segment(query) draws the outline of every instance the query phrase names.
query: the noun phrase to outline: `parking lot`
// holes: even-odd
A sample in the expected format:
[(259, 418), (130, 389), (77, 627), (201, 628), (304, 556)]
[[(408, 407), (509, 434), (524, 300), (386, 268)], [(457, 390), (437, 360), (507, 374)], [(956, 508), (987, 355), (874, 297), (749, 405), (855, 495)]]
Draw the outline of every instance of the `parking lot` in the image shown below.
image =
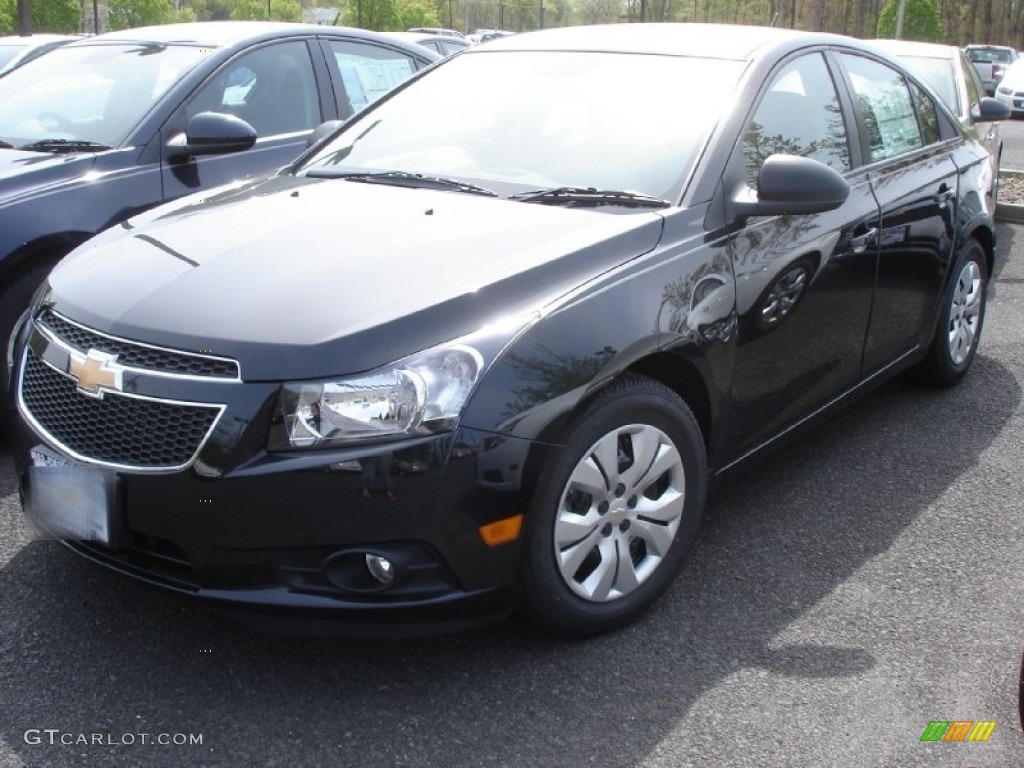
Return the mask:
[[(680, 579), (650, 614), (624, 631), (581, 643), (550, 639), (511, 623), (457, 636), (391, 643), (325, 640), (258, 634), (186, 602), (106, 572), (48, 542), (33, 540), (20, 515), (9, 454), (0, 462), (0, 768), (47, 766), (673, 766), (1008, 766), (1024, 764), (1024, 740), (1017, 718), (1016, 686), (1024, 643), (1024, 407), (1024, 227), (1002, 225), (983, 341), (973, 370), (959, 389), (937, 392), (895, 382), (825, 423), (811, 435), (742, 475), (711, 500), (703, 534)], [(930, 721), (996, 721), (989, 741), (923, 743), (920, 739)], [(1024, 149), (1024, 122), (1005, 127), (1010, 159)]]

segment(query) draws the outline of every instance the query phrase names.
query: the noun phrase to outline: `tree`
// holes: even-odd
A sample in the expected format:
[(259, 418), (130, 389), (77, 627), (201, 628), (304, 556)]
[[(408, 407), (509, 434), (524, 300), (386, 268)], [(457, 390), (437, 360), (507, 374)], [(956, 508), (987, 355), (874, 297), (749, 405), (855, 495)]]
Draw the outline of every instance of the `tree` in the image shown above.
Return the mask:
[(172, 16), (172, 10), (168, 0), (109, 0), (109, 10), (108, 23), (111, 30), (116, 30), (169, 23)]
[(32, 16), (33, 32), (38, 33), (55, 33), (64, 34), (78, 31), (81, 21), (81, 8), (77, 0), (32, 0)]
[[(81, 23), (81, 10), (78, 0), (32, 0), (31, 10), (33, 33), (46, 33), (65, 34), (77, 31)], [(18, 17), (17, 0), (0, 0), (0, 35), (16, 34), (18, 29)]]
[(436, 9), (422, 0), (397, 0), (395, 7), (395, 29), (402, 30), (417, 27), (437, 27), (441, 26)]
[(239, 0), (230, 14), (230, 18), (234, 20), (268, 20), (268, 12), (267, 3), (262, 0)]
[[(938, 5), (936, 0), (905, 0), (905, 11), (901, 38), (905, 39), (928, 42), (945, 42), (945, 35)], [(880, 13), (876, 35), (880, 38), (891, 38), (895, 37), (900, 0), (888, 0)]]
[(297, 0), (271, 0), (271, 7), (270, 18), (274, 20), (290, 22), (302, 22), (302, 7)]
[(190, 23), (198, 21), (198, 14), (194, 8), (183, 6), (176, 10), (172, 10), (171, 22), (176, 23)]
[(349, 0), (345, 5), (342, 17), (344, 25), (380, 31), (392, 29), (396, 29), (396, 5), (395, 0)]
[(15, 30), (17, 18), (16, 13), (16, 9), (12, 0), (0, 0), (0, 35), (11, 35)]

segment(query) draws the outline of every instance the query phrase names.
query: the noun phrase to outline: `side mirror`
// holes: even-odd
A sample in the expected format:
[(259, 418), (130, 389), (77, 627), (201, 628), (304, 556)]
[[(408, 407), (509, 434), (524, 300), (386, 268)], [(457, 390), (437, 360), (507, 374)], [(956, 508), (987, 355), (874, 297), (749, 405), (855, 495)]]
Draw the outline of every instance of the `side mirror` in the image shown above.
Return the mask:
[(185, 132), (171, 139), (167, 144), (170, 157), (175, 158), (232, 153), (250, 149), (256, 142), (257, 132), (249, 123), (233, 115), (214, 112), (202, 112), (192, 117), (188, 122)]
[(1013, 111), (1003, 102), (997, 99), (990, 97), (983, 97), (980, 101), (978, 110), (971, 110), (971, 116), (972, 122), (992, 122), (1010, 119)]
[(766, 158), (759, 173), (756, 192), (745, 185), (740, 192), (726, 203), (727, 218), (731, 221), (737, 218), (753, 216), (803, 215), (832, 211), (841, 206), (849, 196), (850, 188), (846, 180), (832, 168), (818, 161), (800, 156), (776, 154)]
[(333, 133), (344, 124), (345, 121), (341, 119), (333, 119), (322, 123), (312, 132), (307, 141), (307, 147), (311, 147), (318, 143), (326, 137)]

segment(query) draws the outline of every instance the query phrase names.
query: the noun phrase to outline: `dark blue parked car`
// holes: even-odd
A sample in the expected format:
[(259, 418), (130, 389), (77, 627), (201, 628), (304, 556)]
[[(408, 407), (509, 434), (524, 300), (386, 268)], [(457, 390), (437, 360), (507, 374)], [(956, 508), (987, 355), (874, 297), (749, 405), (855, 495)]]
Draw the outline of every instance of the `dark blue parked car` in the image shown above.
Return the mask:
[[(315, 127), (329, 119), (346, 118), (439, 57), (417, 45), (361, 30), (267, 22), (210, 22), (129, 30), (90, 38), (65, 46), (0, 78), (0, 350), (6, 351), (13, 324), (27, 307), (32, 293), (56, 260), (99, 231), (147, 208), (198, 190), (283, 166), (304, 150)], [(0, 395), (7, 391), (9, 355), (5, 355)]]

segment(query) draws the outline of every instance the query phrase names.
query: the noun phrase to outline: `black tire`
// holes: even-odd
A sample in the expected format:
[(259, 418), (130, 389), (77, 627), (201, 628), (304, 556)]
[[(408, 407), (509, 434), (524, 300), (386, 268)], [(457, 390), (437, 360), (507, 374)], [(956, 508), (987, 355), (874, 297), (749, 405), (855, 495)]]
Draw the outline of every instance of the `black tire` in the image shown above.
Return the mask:
[[(640, 615), (664, 592), (683, 564), (699, 529), (707, 483), (707, 461), (701, 429), (685, 402), (668, 387), (645, 377), (628, 375), (609, 385), (572, 422), (564, 448), (542, 470), (528, 519), (521, 614), (532, 623), (560, 635), (591, 636), (618, 628)], [(615, 468), (600, 460), (601, 449), (614, 450)], [(602, 585), (588, 596), (589, 584), (604, 584), (610, 570), (613, 584), (606, 593)], [(576, 531), (589, 531), (573, 543), (560, 547), (559, 536), (573, 539)], [(580, 480), (584, 477), (596, 480), (591, 487)], [(599, 489), (589, 494), (584, 487)]]
[(917, 380), (929, 386), (944, 388), (957, 384), (970, 368), (976, 353), (984, 322), (988, 280), (987, 257), (980, 243), (972, 238), (965, 243), (954, 264), (947, 287), (943, 295), (940, 319), (926, 357), (915, 371)]
[(52, 269), (53, 263), (46, 260), (19, 273), (8, 287), (0, 295), (0, 425), (6, 426), (13, 417), (14, 401), (8, 385), (10, 374), (7, 363), (8, 348), (15, 325), (28, 308), (34, 292)]

